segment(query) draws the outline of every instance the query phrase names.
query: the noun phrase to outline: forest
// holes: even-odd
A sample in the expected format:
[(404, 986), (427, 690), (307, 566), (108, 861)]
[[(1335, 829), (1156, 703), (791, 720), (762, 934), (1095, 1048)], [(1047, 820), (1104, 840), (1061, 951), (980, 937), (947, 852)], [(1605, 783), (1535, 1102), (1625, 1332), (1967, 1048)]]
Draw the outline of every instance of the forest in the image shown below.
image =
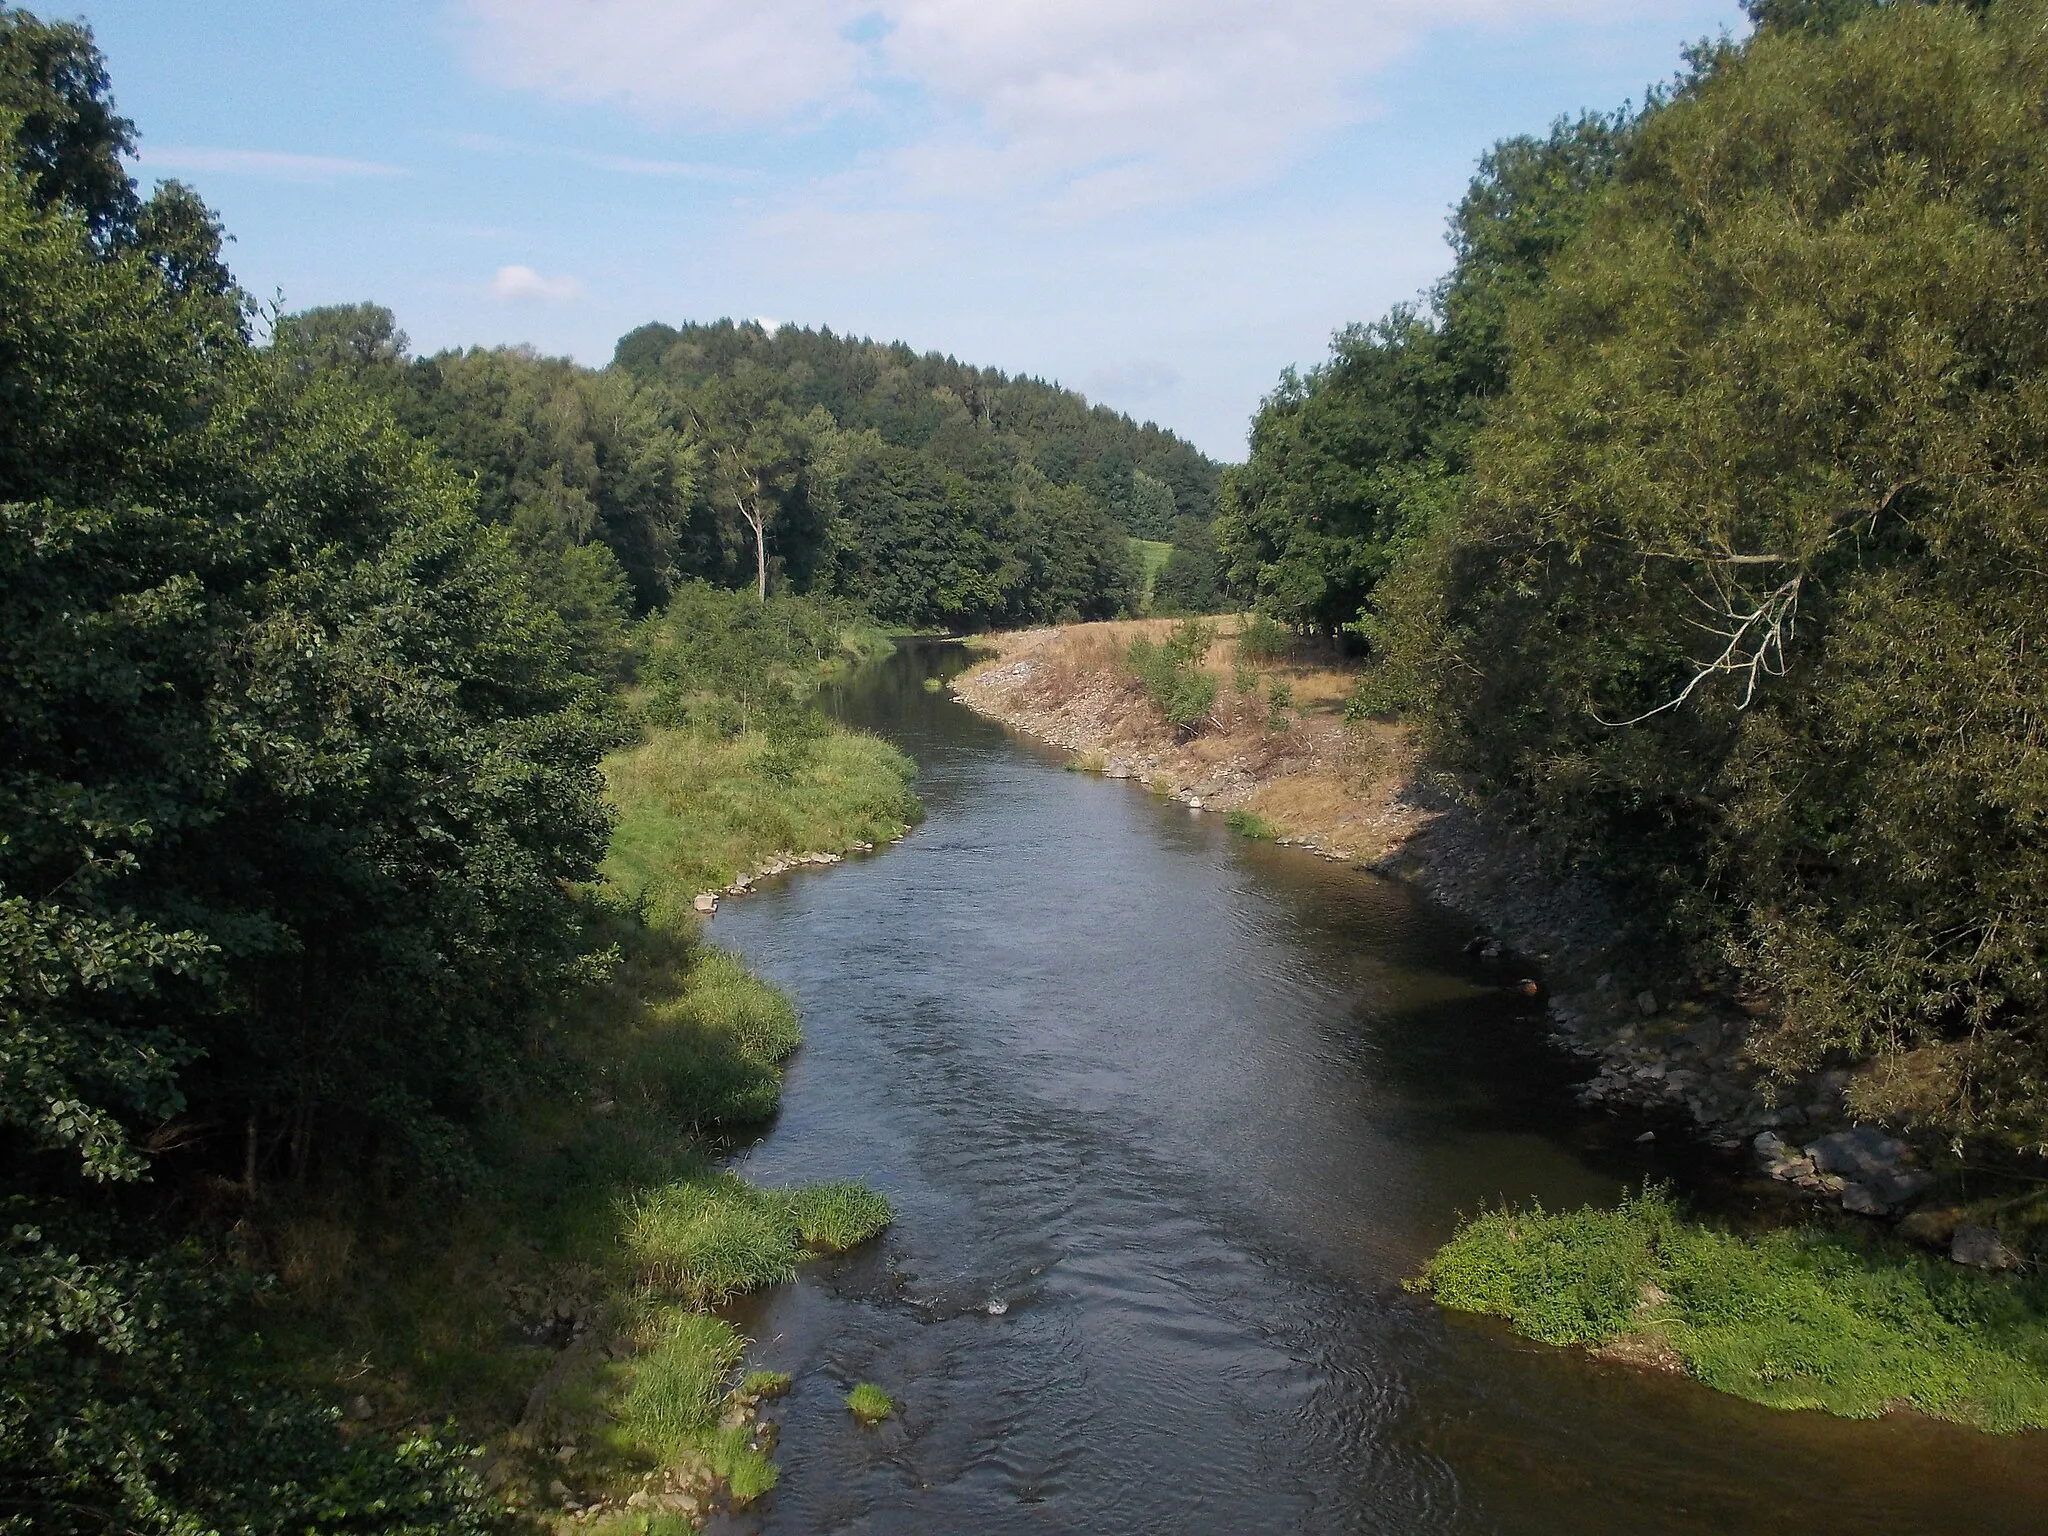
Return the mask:
[(347, 376), (473, 486), (481, 519), (509, 529), (541, 586), (581, 633), (613, 611), (644, 616), (690, 579), (854, 600), (883, 625), (928, 631), (1105, 618), (1138, 609), (1143, 598), (1131, 539), (1175, 540), (1198, 554), (1196, 602), (1215, 591), (1209, 545), (1219, 468), (1183, 441), (1054, 386), (824, 331), (743, 323), (642, 327), (621, 339), (612, 365), (597, 371), (521, 349), (474, 349), (413, 359), (390, 311), (365, 303), (280, 316), (272, 346), (303, 372)]
[(1450, 221), (1456, 266), (1424, 303), (1340, 332), (1327, 363), (1283, 380), (1257, 415), (1248, 464), (1226, 472), (1216, 535), (1233, 588), (1279, 620), (1366, 652), (1355, 712), (1414, 720), (1476, 795), (1622, 895), (1639, 944), (1669, 946), (1770, 1019), (1749, 1050), (1781, 1073), (1848, 1067), (1852, 1109), (1968, 1155), (2033, 1160), (2048, 1152), (2048, 674), (2034, 626), (2048, 593), (2038, 554), (2048, 536), (2048, 121), (2048, 11), (2037, 1), (1755, 0), (1751, 38), (1696, 46), (1681, 77), (1639, 105), (1495, 145)]

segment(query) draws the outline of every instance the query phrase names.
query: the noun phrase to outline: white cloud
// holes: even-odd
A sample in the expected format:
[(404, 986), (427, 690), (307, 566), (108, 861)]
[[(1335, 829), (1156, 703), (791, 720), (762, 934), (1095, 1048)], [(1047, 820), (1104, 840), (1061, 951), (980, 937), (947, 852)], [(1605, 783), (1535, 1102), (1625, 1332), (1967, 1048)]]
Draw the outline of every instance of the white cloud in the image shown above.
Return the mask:
[(282, 152), (195, 146), (151, 146), (138, 156), (138, 164), (146, 170), (251, 176), (270, 180), (322, 185), (344, 179), (408, 175), (403, 167), (355, 159)]
[(898, 115), (907, 89), (919, 123), (876, 168), (882, 185), (911, 198), (1025, 197), (1078, 216), (1188, 197), (1261, 177), (1327, 134), (1368, 115), (1367, 83), (1436, 30), (1457, 27), (1504, 29), (1553, 21), (1638, 16), (1646, 0), (1085, 0), (557, 0), (462, 0), (473, 60), (496, 80), (574, 101), (618, 101), (648, 116), (728, 124), (799, 123), (888, 102)]
[(492, 291), (501, 299), (509, 301), (567, 301), (581, 297), (584, 291), (582, 282), (571, 276), (545, 277), (530, 266), (514, 264), (501, 267), (494, 276), (491, 285)]

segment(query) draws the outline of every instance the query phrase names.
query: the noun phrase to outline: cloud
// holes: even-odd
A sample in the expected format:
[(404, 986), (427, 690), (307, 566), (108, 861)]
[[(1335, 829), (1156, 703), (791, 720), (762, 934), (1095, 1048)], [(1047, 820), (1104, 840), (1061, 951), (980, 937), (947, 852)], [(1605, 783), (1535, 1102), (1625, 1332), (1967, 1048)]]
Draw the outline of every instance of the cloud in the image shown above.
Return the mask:
[(545, 277), (530, 266), (515, 264), (501, 267), (492, 280), (491, 289), (501, 299), (508, 301), (568, 301), (581, 297), (584, 291), (582, 282), (571, 276)]
[(242, 175), (271, 180), (309, 184), (325, 184), (344, 179), (409, 175), (403, 167), (355, 159), (282, 152), (195, 146), (152, 146), (138, 155), (138, 163), (147, 170), (178, 171), (209, 174)]
[(1181, 372), (1171, 364), (1152, 358), (1133, 358), (1093, 370), (1083, 381), (1089, 396), (1098, 400), (1136, 403), (1154, 401), (1175, 391), (1181, 382)]
[(1644, 0), (1112, 0), (623, 0), (463, 0), (471, 58), (484, 73), (506, 84), (577, 102), (619, 102), (647, 117), (735, 125), (817, 123), (834, 114), (881, 111), (912, 124), (872, 173), (906, 198), (974, 199), (1019, 194), (1079, 217), (1191, 197), (1268, 175), (1321, 138), (1370, 114), (1369, 82), (1441, 28), (1521, 28), (1553, 21), (1619, 19), (1639, 14)]

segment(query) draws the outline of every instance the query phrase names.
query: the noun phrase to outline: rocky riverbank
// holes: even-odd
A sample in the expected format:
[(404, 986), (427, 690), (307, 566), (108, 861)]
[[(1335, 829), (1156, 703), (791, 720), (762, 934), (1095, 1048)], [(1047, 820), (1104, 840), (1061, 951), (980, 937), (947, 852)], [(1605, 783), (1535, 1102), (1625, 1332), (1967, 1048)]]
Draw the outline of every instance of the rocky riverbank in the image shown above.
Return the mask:
[[(1586, 1061), (1592, 1073), (1577, 1091), (1585, 1104), (1648, 1119), (1651, 1134), (1691, 1134), (1797, 1195), (1898, 1224), (1902, 1233), (1980, 1267), (1999, 1267), (2015, 1258), (2005, 1241), (1946, 1202), (1941, 1182), (1908, 1145), (1876, 1127), (1854, 1125), (1844, 1106), (1847, 1073), (1828, 1071), (1790, 1082), (1766, 1078), (1744, 1051), (1752, 1031), (1768, 1025), (1768, 1008), (1741, 995), (1737, 977), (1692, 972), (1626, 938), (1603, 893), (1589, 881), (1551, 867), (1531, 844), (1425, 764), (1411, 733), (1396, 724), (1346, 724), (1340, 707), (1353, 681), (1340, 667), (1297, 663), (1259, 668), (1259, 691), (1239, 689), (1247, 671), (1226, 634), (1204, 663), (1219, 678), (1218, 706), (1199, 731), (1184, 735), (1167, 724), (1121, 658), (1135, 637), (1159, 638), (1167, 624), (1141, 621), (1026, 631), (989, 637), (989, 657), (953, 681), (954, 694), (980, 714), (1074, 753), (1074, 767), (1142, 782), (1198, 811), (1229, 814), (1240, 828), (1409, 884), (1476, 925), (1472, 951), (1516, 988), (1540, 976), (1552, 1042)], [(1292, 701), (1284, 715), (1270, 706), (1276, 680)]]

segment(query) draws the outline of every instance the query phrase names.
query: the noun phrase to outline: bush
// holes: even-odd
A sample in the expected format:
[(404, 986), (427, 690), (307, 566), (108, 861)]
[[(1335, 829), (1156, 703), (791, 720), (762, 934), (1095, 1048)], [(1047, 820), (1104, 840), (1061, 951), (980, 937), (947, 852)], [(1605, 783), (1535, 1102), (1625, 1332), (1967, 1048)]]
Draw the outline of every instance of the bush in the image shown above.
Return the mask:
[(1176, 625), (1166, 642), (1156, 643), (1142, 638), (1133, 641), (1126, 655), (1127, 663), (1145, 685), (1149, 696), (1171, 725), (1182, 732), (1191, 733), (1211, 714), (1218, 689), (1216, 678), (1201, 668), (1215, 637), (1214, 626), (1192, 618)]
[(1255, 663), (1272, 663), (1285, 658), (1291, 650), (1294, 637), (1288, 629), (1266, 615), (1256, 613), (1241, 628), (1236, 638), (1236, 649), (1239, 656)]

